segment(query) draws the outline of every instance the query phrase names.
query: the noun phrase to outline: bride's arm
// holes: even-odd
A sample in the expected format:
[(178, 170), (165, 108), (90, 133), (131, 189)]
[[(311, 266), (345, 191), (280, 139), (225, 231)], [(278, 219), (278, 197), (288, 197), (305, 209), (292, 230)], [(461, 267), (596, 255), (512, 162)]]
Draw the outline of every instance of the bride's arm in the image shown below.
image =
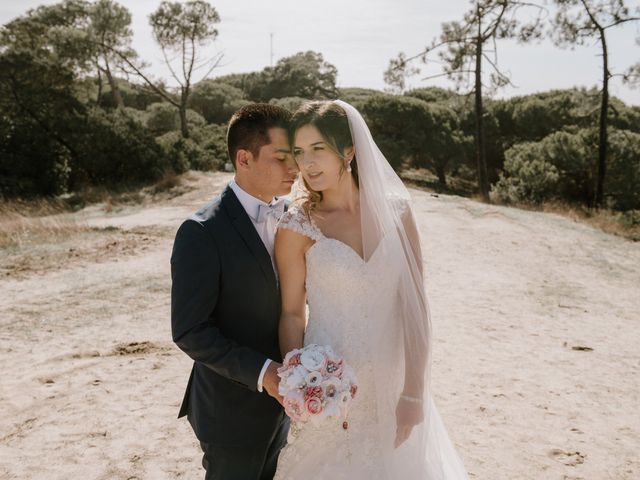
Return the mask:
[[(423, 391), (427, 365), (428, 347), (428, 336), (430, 332), (424, 330), (425, 323), (416, 318), (410, 325), (405, 324), (403, 330), (405, 361), (405, 376), (403, 390), (396, 408), (396, 419), (397, 425), (395, 447), (399, 446), (408, 439), (414, 427), (424, 421)], [(406, 208), (402, 213), (401, 217), (404, 233), (400, 232), (409, 262), (414, 264), (409, 267), (417, 277), (412, 280), (421, 290), (424, 295), (422, 255), (419, 234), (415, 220), (410, 208)], [(414, 305), (413, 311), (414, 315), (421, 310)]]
[[(409, 332), (405, 330), (404, 334), (405, 350), (405, 379), (404, 394), (412, 398), (421, 399), (423, 394), (425, 371), (427, 365), (428, 333), (420, 330)], [(414, 280), (424, 292), (423, 277), (423, 260), (419, 234), (411, 208), (406, 208), (402, 214), (402, 221), (409, 245), (411, 259), (415, 264), (420, 278)]]
[(417, 266), (421, 275), (423, 274), (423, 261), (419, 233), (411, 208), (407, 208), (402, 211), (401, 218), (402, 222), (411, 250), (412, 255), (417, 264)]
[(283, 358), (289, 351), (303, 346), (304, 331), (306, 326), (306, 291), (305, 286), (306, 272), (305, 253), (313, 241), (307, 237), (291, 230), (279, 228), (276, 234), (275, 245), (275, 254), (276, 264), (278, 269), (282, 303), (282, 307), (279, 328), (279, 344)]

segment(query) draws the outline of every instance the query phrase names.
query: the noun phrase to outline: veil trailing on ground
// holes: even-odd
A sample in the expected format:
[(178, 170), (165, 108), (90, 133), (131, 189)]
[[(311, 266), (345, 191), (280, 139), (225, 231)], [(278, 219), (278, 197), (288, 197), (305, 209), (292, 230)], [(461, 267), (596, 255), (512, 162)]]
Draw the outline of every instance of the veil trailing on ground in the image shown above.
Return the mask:
[[(430, 380), (431, 354), (431, 325), (429, 307), (424, 288), (420, 243), (408, 191), (375, 143), (363, 118), (353, 106), (340, 100), (334, 102), (346, 111), (353, 142), (358, 174), (361, 223), (364, 259), (369, 260), (374, 254), (377, 260), (396, 267), (400, 272), (400, 281), (388, 288), (397, 288), (398, 318), (384, 319), (373, 328), (367, 341), (373, 356), (377, 396), (376, 404), (379, 421), (379, 432), (388, 478), (431, 480), (468, 479), (464, 467), (451, 442), (433, 401)], [(413, 427), (407, 440), (396, 448), (394, 444), (396, 437)]]

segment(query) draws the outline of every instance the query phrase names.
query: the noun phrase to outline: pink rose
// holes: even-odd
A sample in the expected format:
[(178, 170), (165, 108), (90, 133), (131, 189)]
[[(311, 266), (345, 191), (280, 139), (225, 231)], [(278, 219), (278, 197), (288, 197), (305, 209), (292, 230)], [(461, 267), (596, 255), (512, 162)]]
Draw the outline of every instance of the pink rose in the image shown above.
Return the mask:
[(309, 397), (305, 403), (305, 407), (307, 412), (312, 415), (316, 415), (320, 414), (323, 410), (322, 401), (317, 397)]
[(296, 366), (301, 364), (300, 359), (301, 355), (299, 352), (291, 357), (289, 361), (289, 365), (291, 365)]
[(300, 421), (303, 417), (305, 412), (305, 408), (304, 399), (299, 395), (292, 395), (290, 396), (285, 396), (283, 401), (286, 414), (294, 421)]
[(319, 386), (314, 386), (316, 387), (309, 387), (305, 389), (304, 396), (305, 401), (309, 399), (309, 398), (316, 397), (321, 398), (323, 393), (323, 389)]
[(300, 350), (296, 349), (287, 353), (282, 363), (288, 366), (293, 366), (300, 365), (300, 359), (301, 355)]

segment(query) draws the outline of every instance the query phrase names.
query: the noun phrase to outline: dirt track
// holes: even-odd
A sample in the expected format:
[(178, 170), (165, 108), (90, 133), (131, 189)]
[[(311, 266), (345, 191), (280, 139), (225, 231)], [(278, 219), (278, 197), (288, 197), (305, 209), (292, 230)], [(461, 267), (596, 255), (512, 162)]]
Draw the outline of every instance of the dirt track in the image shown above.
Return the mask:
[[(473, 479), (631, 479), (640, 477), (640, 416), (637, 411), (640, 400), (640, 245), (555, 215), (481, 204), (463, 198), (412, 191), (423, 243), (435, 345), (433, 379), (439, 410)], [(183, 218), (220, 191), (231, 177), (227, 174), (189, 174), (184, 195), (159, 197), (142, 205), (108, 208), (98, 205), (73, 214), (86, 227), (52, 243), (44, 241), (0, 250), (0, 412), (0, 477), (11, 479), (138, 479), (201, 478), (199, 448), (186, 421), (175, 420), (191, 363), (171, 342), (169, 318), (169, 259), (174, 232)]]

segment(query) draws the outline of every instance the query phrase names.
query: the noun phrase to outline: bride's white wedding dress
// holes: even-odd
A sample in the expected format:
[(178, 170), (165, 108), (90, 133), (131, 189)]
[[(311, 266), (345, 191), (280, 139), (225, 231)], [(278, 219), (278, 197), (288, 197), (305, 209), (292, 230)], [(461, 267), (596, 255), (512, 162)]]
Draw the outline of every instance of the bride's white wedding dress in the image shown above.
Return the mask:
[[(376, 354), (371, 348), (371, 336), (377, 334), (379, 322), (398, 315), (398, 286), (401, 273), (398, 265), (384, 260), (385, 256), (377, 255), (380, 244), (367, 261), (363, 260), (356, 251), (341, 241), (326, 237), (301, 208), (294, 206), (280, 220), (278, 227), (295, 231), (316, 241), (306, 252), (306, 287), (309, 311), (308, 323), (304, 337), (304, 344), (329, 345), (353, 367), (358, 379), (358, 391), (349, 414), (349, 427), (345, 430), (338, 423), (319, 427), (307, 424), (290, 444), (281, 451), (275, 480), (339, 480), (343, 479), (356, 480), (397, 479), (402, 477), (390, 476), (383, 463), (383, 449), (391, 446), (379, 444), (378, 426), (383, 419), (377, 413), (376, 390), (386, 387), (375, 382), (382, 375), (374, 375), (372, 360)], [(467, 478), (461, 463), (455, 453), (435, 408), (432, 407), (430, 429), (435, 429), (440, 452), (450, 454), (438, 459), (438, 478)], [(397, 366), (389, 365), (383, 377), (398, 375)], [(393, 236), (387, 235), (380, 242), (394, 241)]]
[(381, 265), (374, 255), (366, 262), (349, 246), (337, 240), (325, 237), (316, 225), (308, 219), (302, 209), (294, 207), (284, 214), (278, 226), (301, 233), (315, 241), (306, 254), (306, 284), (309, 318), (304, 338), (304, 344), (330, 345), (356, 372), (359, 388), (349, 415), (349, 428), (345, 430), (337, 423), (322, 427), (306, 424), (294, 441), (281, 450), (275, 480), (314, 479), (377, 479), (382, 471), (377, 461), (382, 457), (377, 450), (375, 390), (371, 360), (373, 353), (368, 351), (364, 340), (375, 325), (376, 320), (385, 315), (392, 315), (396, 292), (387, 285), (394, 285), (394, 265)]
[[(364, 119), (354, 107), (336, 99), (331, 119), (344, 125), (340, 109), (346, 114), (356, 156), (363, 257), (345, 243), (325, 236), (304, 210), (295, 205), (281, 217), (278, 227), (295, 231), (314, 241), (305, 254), (306, 268), (305, 282), (309, 315), (303, 344), (329, 345), (353, 367), (358, 378), (358, 390), (349, 413), (349, 428), (345, 430), (340, 423), (317, 426), (306, 424), (296, 436), (280, 453), (275, 480), (469, 480), (464, 467), (451, 442), (433, 401), (430, 376), (431, 354), (431, 319), (422, 274), (422, 256), (409, 193), (374, 141)], [(393, 448), (398, 424), (403, 427), (414, 424), (411, 436), (398, 448)], [(419, 392), (425, 403), (415, 403), (406, 397), (400, 400), (403, 391)], [(421, 414), (424, 420), (415, 426), (416, 416)]]

